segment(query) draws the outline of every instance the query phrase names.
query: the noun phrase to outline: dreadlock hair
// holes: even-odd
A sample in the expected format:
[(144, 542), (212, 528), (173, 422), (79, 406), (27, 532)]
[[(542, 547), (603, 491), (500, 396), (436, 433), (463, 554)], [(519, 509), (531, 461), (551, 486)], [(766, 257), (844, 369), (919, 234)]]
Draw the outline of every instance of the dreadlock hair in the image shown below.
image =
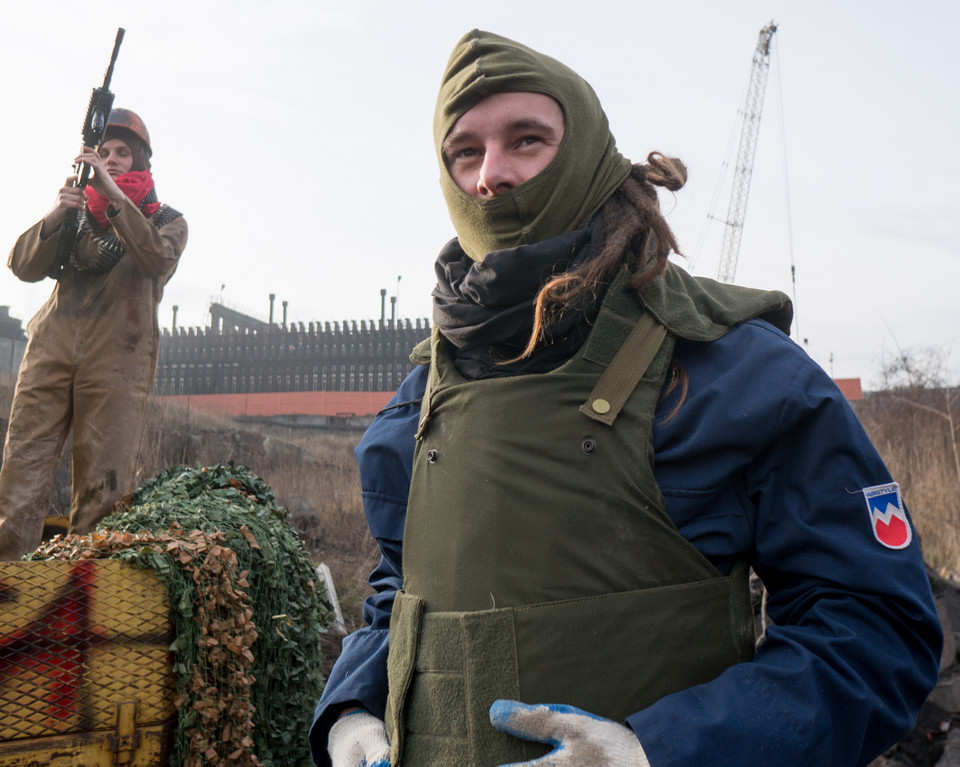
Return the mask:
[[(547, 339), (552, 323), (565, 312), (583, 308), (596, 300), (599, 288), (610, 284), (623, 264), (634, 274), (631, 287), (638, 295), (647, 284), (667, 270), (669, 253), (675, 252), (681, 255), (675, 236), (661, 213), (656, 187), (663, 187), (673, 192), (678, 191), (687, 181), (687, 170), (681, 160), (652, 151), (647, 157), (647, 164), (635, 163), (628, 177), (600, 209), (603, 240), (598, 253), (577, 268), (554, 276), (542, 286), (535, 300), (535, 315), (531, 336), (525, 348), (513, 361), (524, 359), (533, 353), (539, 343)], [(688, 378), (683, 368), (675, 361), (671, 361), (669, 378), (662, 393), (664, 399), (679, 388), (678, 401), (664, 420), (670, 420), (675, 416), (688, 394)]]
[(600, 209), (603, 239), (599, 252), (577, 268), (554, 276), (542, 286), (535, 300), (535, 314), (531, 338), (517, 359), (527, 358), (542, 340), (546, 339), (553, 321), (565, 311), (580, 309), (594, 300), (600, 287), (610, 283), (623, 264), (636, 274), (630, 286), (638, 293), (652, 280), (666, 270), (670, 251), (680, 253), (675, 237), (661, 213), (655, 185), (674, 191), (681, 189), (687, 178), (686, 166), (678, 159), (667, 157), (658, 152), (651, 152), (647, 158), (647, 164), (634, 164), (628, 177)]

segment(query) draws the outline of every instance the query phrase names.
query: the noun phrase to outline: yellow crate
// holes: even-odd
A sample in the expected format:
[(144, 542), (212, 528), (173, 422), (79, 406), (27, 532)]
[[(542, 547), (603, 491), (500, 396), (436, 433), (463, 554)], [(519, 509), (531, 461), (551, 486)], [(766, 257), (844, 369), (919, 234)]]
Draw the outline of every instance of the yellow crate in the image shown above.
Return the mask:
[(152, 573), (116, 560), (0, 562), (0, 767), (27, 767), (31, 765), (166, 765), (175, 716), (173, 676), (168, 648), (172, 640), (165, 589)]

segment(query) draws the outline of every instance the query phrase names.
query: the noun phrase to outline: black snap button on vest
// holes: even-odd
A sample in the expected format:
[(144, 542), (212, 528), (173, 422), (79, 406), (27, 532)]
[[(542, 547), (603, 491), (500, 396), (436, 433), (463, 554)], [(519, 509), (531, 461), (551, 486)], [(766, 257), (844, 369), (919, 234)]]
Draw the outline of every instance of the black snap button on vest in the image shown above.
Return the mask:
[(594, 439), (590, 438), (587, 438), (582, 441), (581, 449), (583, 453), (588, 455), (593, 453), (596, 449), (597, 445)]
[(429, 463), (434, 464), (438, 461), (438, 452), (436, 449), (432, 449), (427, 452), (427, 459)]

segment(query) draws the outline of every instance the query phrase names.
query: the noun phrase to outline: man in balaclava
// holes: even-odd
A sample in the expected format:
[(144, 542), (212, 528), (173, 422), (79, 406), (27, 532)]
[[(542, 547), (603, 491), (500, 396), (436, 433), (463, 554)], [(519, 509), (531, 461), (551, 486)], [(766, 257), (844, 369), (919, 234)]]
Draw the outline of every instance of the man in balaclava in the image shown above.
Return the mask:
[[(505, 38), (477, 31), (461, 39), (453, 53), (443, 79), (434, 116), (434, 139), (441, 171), (441, 185), (461, 249), (473, 260), (480, 261), (489, 253), (526, 244), (537, 243), (583, 226), (628, 176), (632, 164), (618, 152), (600, 103), (590, 85), (562, 63)], [(447, 170), (447, 162), (443, 155), (444, 142), (460, 118), (483, 100), (494, 94), (534, 92), (551, 97), (559, 104), (566, 119), (564, 139), (551, 166), (521, 188), (497, 195), (497, 200), (481, 200), (458, 187)]]
[[(383, 554), (364, 613), (369, 625), (347, 638), (319, 703), (310, 737), (315, 762), (336, 767), (494, 767), (660, 767), (709, 764), (760, 767), (774, 759), (807, 767), (865, 764), (907, 730), (936, 679), (941, 634), (918, 546), (909, 534), (894, 542), (866, 522), (862, 502), (877, 498), (911, 531), (898, 489), (828, 377), (787, 337), (792, 309), (785, 295), (695, 279), (666, 261), (676, 242), (659, 212), (655, 184), (678, 190), (686, 176), (680, 162), (654, 155), (634, 166), (619, 153), (591, 86), (562, 63), (505, 38), (475, 30), (459, 40), (444, 73), (433, 124), (443, 190), (457, 235), (437, 257), (433, 337), (413, 350), (417, 367), (356, 448), (367, 520)], [(769, 602), (776, 620), (754, 658), (753, 618), (747, 576), (751, 565), (774, 585)]]

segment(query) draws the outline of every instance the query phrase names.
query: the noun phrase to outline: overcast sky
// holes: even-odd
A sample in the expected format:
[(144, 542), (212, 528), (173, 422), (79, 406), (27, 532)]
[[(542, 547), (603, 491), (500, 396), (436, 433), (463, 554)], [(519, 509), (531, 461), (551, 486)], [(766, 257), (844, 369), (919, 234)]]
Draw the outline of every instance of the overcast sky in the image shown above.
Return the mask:
[[(289, 0), (167, 0), (162, 3), (102, 2), (83, 13), (75, 3), (38, 0), (6, 5), (2, 13), (3, 143), (7, 148), (0, 191), (0, 237), (5, 249), (48, 210), (71, 167), (91, 89), (101, 83), (118, 26), (127, 30), (111, 85), (116, 104), (139, 112), (151, 132), (155, 181), (161, 199), (183, 212), (190, 226), (190, 241), (160, 307), (160, 324), (169, 327), (177, 304), (179, 325), (207, 326), (211, 298), (266, 318), (272, 292), (294, 322), (378, 319), (381, 288), (394, 297), (400, 318), (429, 317), (434, 255), (453, 234), (438, 184), (430, 124), (439, 77), (458, 37), (475, 26), (516, 39), (564, 61), (587, 79), (600, 95), (621, 151), (636, 162), (653, 149), (681, 157), (691, 171), (687, 187), (661, 199), (694, 275), (717, 276), (723, 227), (732, 181), (739, 116), (759, 32), (771, 19), (778, 23), (735, 282), (779, 289), (797, 297), (798, 323), (793, 333), (828, 372), (876, 386), (881, 360), (900, 348), (938, 347), (947, 355), (954, 384), (960, 382), (960, 190), (958, 78), (960, 71), (960, 4), (953, 0), (809, 0), (798, 2), (487, 0), (483, 3)], [(1, 269), (0, 302), (26, 323), (51, 293), (50, 280), (28, 286)]]

